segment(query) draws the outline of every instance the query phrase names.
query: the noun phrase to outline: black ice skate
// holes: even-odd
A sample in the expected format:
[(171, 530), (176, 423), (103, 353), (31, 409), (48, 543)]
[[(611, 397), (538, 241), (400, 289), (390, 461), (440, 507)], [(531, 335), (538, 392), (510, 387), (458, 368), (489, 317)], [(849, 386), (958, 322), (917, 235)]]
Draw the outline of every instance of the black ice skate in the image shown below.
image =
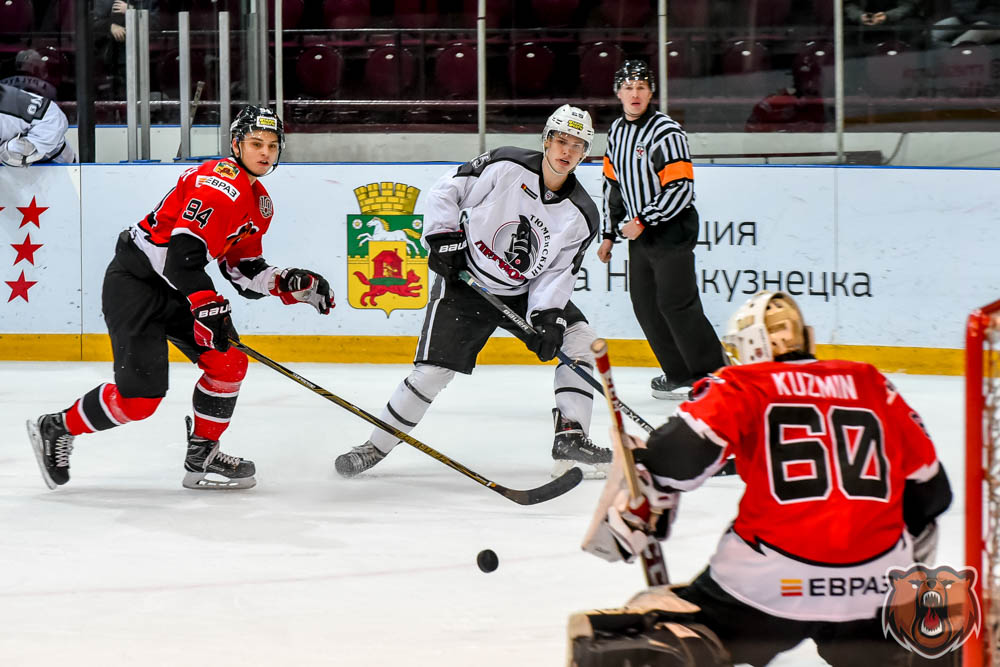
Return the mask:
[(351, 478), (373, 467), (388, 455), (367, 441), (363, 445), (354, 447), (348, 453), (338, 456), (335, 461), (335, 469), (342, 477)]
[(588, 466), (592, 469), (583, 468), (585, 479), (605, 479), (612, 462), (612, 450), (597, 446), (587, 437), (579, 423), (564, 418), (558, 409), (553, 409), (553, 415), (555, 434), (552, 450), (552, 457), (555, 462), (552, 472), (552, 478), (558, 477), (576, 465)]
[(675, 400), (684, 401), (689, 399), (693, 385), (697, 379), (689, 379), (681, 381), (675, 381), (669, 378), (665, 374), (651, 379), (651, 392), (653, 397), (662, 400)]
[(188, 437), (187, 453), (184, 466), (186, 473), (182, 482), (183, 486), (190, 489), (244, 489), (254, 487), (256, 483), (254, 462), (231, 456), (219, 451), (219, 442), (193, 435), (193, 423), (190, 417), (186, 417)]
[(29, 420), (26, 424), (29, 437), (43, 478), (48, 488), (53, 489), (68, 482), (70, 477), (69, 470), (69, 458), (73, 448), (74, 436), (70, 434), (65, 425), (65, 413), (53, 413), (40, 416), (36, 421)]

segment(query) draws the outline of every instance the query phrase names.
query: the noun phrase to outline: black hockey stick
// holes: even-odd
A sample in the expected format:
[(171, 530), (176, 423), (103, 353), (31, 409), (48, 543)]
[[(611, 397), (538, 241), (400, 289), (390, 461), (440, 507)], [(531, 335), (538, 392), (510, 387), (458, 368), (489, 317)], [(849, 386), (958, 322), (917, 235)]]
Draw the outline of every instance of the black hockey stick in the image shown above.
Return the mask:
[[(496, 296), (490, 292), (467, 271), (462, 270), (459, 274), (460, 279), (479, 293), (488, 302), (501, 312), (519, 328), (525, 335), (535, 335), (535, 329), (528, 322)], [(590, 371), (582, 367), (560, 350), (556, 357), (603, 395), (605, 390), (600, 383), (592, 377)], [(622, 402), (617, 400), (616, 407), (648, 433), (653, 432), (653, 427), (637, 413)], [(519, 337), (523, 342), (525, 338)]]
[(532, 505), (553, 499), (567, 492), (579, 484), (583, 477), (581, 470), (575, 466), (559, 477), (541, 486), (526, 490), (511, 489), (500, 485), (482, 476), (440, 452), (390, 425), (359, 407), (315, 384), (277, 362), (238, 341), (230, 339), (232, 345), (254, 359), (275, 370), (308, 389), (358, 416), (395, 437), (508, 499), (522, 505)]

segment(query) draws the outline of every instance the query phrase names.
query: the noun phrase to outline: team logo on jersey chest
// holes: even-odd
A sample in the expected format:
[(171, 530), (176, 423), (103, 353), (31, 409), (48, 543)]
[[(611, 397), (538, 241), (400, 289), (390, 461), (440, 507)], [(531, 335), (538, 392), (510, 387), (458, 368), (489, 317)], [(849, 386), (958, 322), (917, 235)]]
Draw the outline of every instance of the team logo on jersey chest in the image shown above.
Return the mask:
[(427, 303), (426, 285), (428, 278), (427, 250), (422, 243), (423, 216), (414, 213), (420, 189), (402, 183), (382, 182), (360, 186), (354, 190), (360, 209), (360, 214), (349, 214), (347, 219), (348, 249), (348, 302), (354, 309), (381, 310), (388, 316), (394, 309), (422, 309)]
[(235, 179), (239, 172), (238, 168), (230, 162), (226, 161), (221, 161), (213, 169), (214, 173), (230, 179)]
[(273, 214), (273, 203), (269, 196), (265, 195), (259, 196), (259, 210), (263, 218), (270, 218)]

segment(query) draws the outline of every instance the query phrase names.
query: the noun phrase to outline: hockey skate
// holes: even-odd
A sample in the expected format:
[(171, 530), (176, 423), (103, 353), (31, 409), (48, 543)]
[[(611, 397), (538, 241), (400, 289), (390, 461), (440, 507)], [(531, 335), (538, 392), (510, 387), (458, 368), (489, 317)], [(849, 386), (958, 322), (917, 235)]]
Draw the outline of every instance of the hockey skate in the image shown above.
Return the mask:
[(676, 381), (669, 379), (665, 374), (651, 379), (651, 392), (653, 397), (662, 400), (675, 400), (684, 401), (689, 399), (693, 385), (697, 379), (690, 379), (682, 381)]
[(29, 437), (44, 481), (49, 488), (53, 489), (68, 482), (70, 477), (69, 470), (69, 457), (72, 451), (74, 438), (65, 426), (65, 413), (44, 414), (35, 421), (29, 420), (26, 424)]
[(335, 461), (335, 469), (342, 477), (351, 478), (372, 468), (387, 456), (370, 441), (366, 441), (363, 445), (354, 447), (350, 452), (338, 456)]
[(587, 466), (591, 469), (583, 468), (585, 479), (605, 479), (613, 458), (611, 450), (597, 446), (587, 437), (579, 423), (564, 418), (556, 407), (553, 413), (555, 432), (552, 450), (552, 457), (555, 461), (551, 475), (554, 479), (575, 466)]
[(183, 486), (190, 489), (246, 489), (256, 486), (254, 462), (231, 456), (219, 451), (219, 442), (193, 435), (193, 423), (190, 417), (186, 417), (188, 446), (184, 467), (186, 472), (182, 482)]

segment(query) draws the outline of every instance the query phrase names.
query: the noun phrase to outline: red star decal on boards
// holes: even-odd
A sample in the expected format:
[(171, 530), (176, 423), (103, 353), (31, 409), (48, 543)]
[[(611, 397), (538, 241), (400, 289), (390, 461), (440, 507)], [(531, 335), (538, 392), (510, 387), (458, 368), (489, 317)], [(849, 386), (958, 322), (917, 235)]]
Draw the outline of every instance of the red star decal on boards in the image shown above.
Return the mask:
[(21, 297), (27, 302), (29, 301), (28, 296), (28, 290), (38, 282), (36, 281), (28, 281), (25, 278), (23, 269), (17, 281), (5, 281), (6, 283), (12, 290), (8, 302), (12, 301), (17, 297)]
[(10, 244), (17, 252), (17, 256), (13, 263), (14, 265), (23, 260), (27, 260), (34, 266), (33, 253), (44, 244), (35, 244), (31, 243), (30, 234), (27, 234), (23, 243), (19, 244)]
[(19, 228), (31, 223), (40, 228), (40, 215), (50, 207), (41, 207), (36, 205), (36, 197), (33, 196), (30, 205), (26, 207), (16, 207), (23, 215), (22, 221)]

